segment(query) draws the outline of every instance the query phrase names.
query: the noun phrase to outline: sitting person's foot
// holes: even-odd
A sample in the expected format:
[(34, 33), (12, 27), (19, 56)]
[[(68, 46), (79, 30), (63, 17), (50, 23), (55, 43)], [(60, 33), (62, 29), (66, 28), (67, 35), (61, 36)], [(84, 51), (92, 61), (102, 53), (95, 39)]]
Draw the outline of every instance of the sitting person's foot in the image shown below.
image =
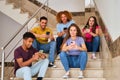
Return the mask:
[(69, 78), (70, 74), (70, 72), (68, 70), (65, 75), (64, 74), (63, 79), (65, 79)]
[(83, 73), (83, 71), (80, 71), (80, 73), (78, 77), (80, 79), (84, 78)]
[(91, 58), (93, 59), (97, 59), (96, 58), (95, 54), (92, 54)]
[(48, 66), (49, 67), (57, 68), (56, 67), (56, 65), (52, 62), (50, 62)]

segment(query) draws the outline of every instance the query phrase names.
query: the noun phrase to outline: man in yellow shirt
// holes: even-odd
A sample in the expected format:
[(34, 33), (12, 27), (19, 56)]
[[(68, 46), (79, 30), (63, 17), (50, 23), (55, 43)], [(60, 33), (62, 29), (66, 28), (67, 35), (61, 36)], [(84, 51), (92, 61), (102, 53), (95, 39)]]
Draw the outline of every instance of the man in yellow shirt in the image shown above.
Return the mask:
[(43, 16), (43, 17), (40, 18), (40, 26), (35, 27), (30, 31), (35, 35), (36, 39), (36, 41), (35, 39), (32, 45), (32, 46), (38, 50), (43, 50), (44, 53), (49, 53), (49, 67), (55, 66), (54, 65), (54, 60), (56, 48), (56, 41), (55, 43), (54, 38), (52, 30), (48, 27), (47, 26), (48, 19), (47, 18)]

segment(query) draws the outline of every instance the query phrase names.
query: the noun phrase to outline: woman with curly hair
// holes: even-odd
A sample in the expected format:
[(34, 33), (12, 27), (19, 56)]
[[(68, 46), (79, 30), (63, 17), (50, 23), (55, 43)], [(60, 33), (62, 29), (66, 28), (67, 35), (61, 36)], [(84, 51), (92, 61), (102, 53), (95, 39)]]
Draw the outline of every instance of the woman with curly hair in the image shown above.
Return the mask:
[(95, 55), (98, 50), (99, 50), (100, 40), (99, 34), (100, 32), (99, 33), (100, 27), (97, 22), (97, 20), (95, 16), (90, 16), (87, 22), (87, 23), (83, 29), (82, 32), (85, 39), (85, 41), (87, 48), (88, 52), (92, 52), (92, 56), (91, 57), (92, 59), (96, 59), (96, 56)]
[(70, 12), (66, 11), (61, 11), (57, 14), (56, 18), (58, 22), (57, 27), (57, 34), (58, 36), (56, 40), (57, 44), (56, 47), (57, 45), (57, 54), (61, 53), (60, 52), (60, 47), (62, 43), (64, 38), (66, 35), (68, 27), (73, 23), (75, 22), (72, 20), (72, 16)]

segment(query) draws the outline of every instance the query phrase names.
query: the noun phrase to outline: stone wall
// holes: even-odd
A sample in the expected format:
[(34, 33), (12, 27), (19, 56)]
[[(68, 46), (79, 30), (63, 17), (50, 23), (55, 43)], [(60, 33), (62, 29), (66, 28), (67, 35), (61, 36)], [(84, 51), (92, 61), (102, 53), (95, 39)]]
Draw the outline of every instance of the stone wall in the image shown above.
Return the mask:
[(110, 50), (112, 54), (112, 56), (113, 58), (119, 56), (120, 56), (120, 37), (112, 43), (110, 45)]
[(111, 74), (112, 72), (111, 80), (120, 80), (120, 55), (115, 57), (112, 59), (112, 63)]
[(101, 39), (101, 55), (100, 53), (102, 60), (102, 66), (104, 70), (103, 76), (104, 74), (104, 78), (106, 78), (106, 80), (112, 80), (111, 77), (111, 72), (112, 64), (111, 66), (112, 62), (112, 59), (111, 54), (108, 47), (107, 43), (104, 36), (101, 36), (100, 41)]

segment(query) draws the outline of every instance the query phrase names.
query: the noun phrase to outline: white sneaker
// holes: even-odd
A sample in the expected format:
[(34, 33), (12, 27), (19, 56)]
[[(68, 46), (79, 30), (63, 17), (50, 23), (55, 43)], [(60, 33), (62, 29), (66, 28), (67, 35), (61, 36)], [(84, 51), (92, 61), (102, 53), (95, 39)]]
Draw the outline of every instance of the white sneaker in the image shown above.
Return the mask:
[(93, 53), (91, 57), (92, 59), (96, 59), (95, 53)]
[(68, 79), (70, 77), (68, 75), (64, 75), (63, 78), (64, 79)]
[(93, 55), (93, 59), (96, 59), (95, 55), (94, 57)]
[(80, 71), (78, 78), (80, 79), (84, 78), (83, 73), (83, 71)]
[(79, 75), (78, 78), (81, 79), (85, 77), (83, 75)]
[(55, 64), (51, 67), (56, 68), (57, 66)]
[(70, 72), (68, 70), (65, 75), (64, 74), (63, 79), (68, 79), (70, 75)]

